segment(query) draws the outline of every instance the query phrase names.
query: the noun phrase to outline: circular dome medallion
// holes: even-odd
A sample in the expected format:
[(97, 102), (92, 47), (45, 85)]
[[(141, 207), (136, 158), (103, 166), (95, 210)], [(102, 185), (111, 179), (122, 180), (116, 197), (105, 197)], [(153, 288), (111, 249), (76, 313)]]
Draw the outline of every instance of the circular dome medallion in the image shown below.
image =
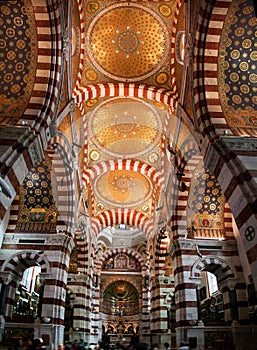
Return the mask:
[(167, 58), (169, 51), (169, 33), (163, 21), (154, 11), (139, 4), (122, 3), (113, 5), (100, 12), (91, 23), (88, 29), (87, 42), (87, 50), (89, 57), (96, 68), (104, 75), (112, 79), (122, 81), (137, 81), (145, 79), (157, 72)]
[(97, 196), (104, 205), (108, 204), (113, 207), (120, 207), (125, 206), (129, 208), (135, 207), (141, 205), (151, 198), (153, 190), (152, 182), (145, 176), (137, 172), (126, 170), (116, 170), (101, 174), (95, 181), (93, 187), (94, 187), (94, 191)]
[(137, 157), (150, 152), (156, 147), (161, 138), (162, 130), (162, 124), (158, 113), (153, 106), (137, 98), (120, 98), (114, 97), (98, 105), (89, 117), (88, 129), (91, 140), (97, 147), (101, 151), (106, 154), (116, 157)]

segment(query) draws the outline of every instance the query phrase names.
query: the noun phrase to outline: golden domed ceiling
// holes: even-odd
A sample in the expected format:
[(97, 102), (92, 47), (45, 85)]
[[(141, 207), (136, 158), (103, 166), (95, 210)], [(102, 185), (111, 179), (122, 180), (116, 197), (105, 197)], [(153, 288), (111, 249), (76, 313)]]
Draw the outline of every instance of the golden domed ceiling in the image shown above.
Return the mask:
[[(119, 3), (108, 7), (97, 15), (91, 23), (88, 30), (87, 41), (87, 48), (90, 59), (100, 72), (111, 79), (123, 81), (137, 81), (142, 80), (155, 73), (162, 66), (168, 55), (169, 51), (169, 35), (165, 25), (159, 16), (149, 8), (135, 3)], [(158, 38), (155, 34), (158, 33)]]
[[(95, 181), (93, 188), (96, 196), (102, 203), (105, 207), (134, 207), (138, 207), (151, 198), (153, 189), (152, 183), (143, 175), (139, 173), (127, 170), (116, 170), (101, 174)], [(98, 210), (100, 207), (98, 204)]]
[[(102, 2), (93, 0), (84, 2), (80, 16), (81, 24), (81, 66), (74, 94), (81, 103), (80, 110), (84, 112), (84, 127), (86, 138), (84, 153), (83, 173), (86, 180), (90, 177), (94, 184), (88, 189), (93, 191), (89, 210), (95, 218), (105, 211), (133, 210), (150, 219), (155, 207), (155, 197), (163, 182), (164, 156), (165, 147), (164, 142), (168, 116), (169, 103), (162, 103), (158, 95), (167, 91), (167, 96), (174, 94), (171, 75), (174, 58), (172, 54), (173, 37), (178, 2), (174, 0), (165, 2), (126, 2), (110, 1)], [(149, 88), (149, 98), (139, 92), (134, 94), (117, 92), (119, 83), (128, 84), (127, 90), (139, 89), (141, 83)], [(94, 91), (87, 100), (81, 91)], [(73, 34), (74, 43), (78, 42), (74, 27)], [(110, 92), (104, 92), (106, 82)]]
[(160, 141), (162, 129), (162, 123), (157, 110), (151, 105), (137, 98), (112, 98), (100, 104), (90, 115), (88, 125), (88, 132), (90, 141), (95, 147), (90, 150), (89, 156), (92, 161), (98, 161), (100, 156), (97, 152), (100, 151), (114, 157), (138, 157), (151, 151)]
[(83, 86), (94, 83), (115, 81), (124, 82), (146, 82), (150, 85), (156, 85), (170, 89), (171, 87), (171, 78), (170, 74), (171, 66), (171, 43), (172, 31), (174, 23), (177, 1), (173, 0), (162, 3), (149, 2), (145, 3), (108, 1), (104, 3), (97, 1), (85, 2), (83, 20), (86, 35), (84, 39), (85, 48), (82, 77), (80, 83)]

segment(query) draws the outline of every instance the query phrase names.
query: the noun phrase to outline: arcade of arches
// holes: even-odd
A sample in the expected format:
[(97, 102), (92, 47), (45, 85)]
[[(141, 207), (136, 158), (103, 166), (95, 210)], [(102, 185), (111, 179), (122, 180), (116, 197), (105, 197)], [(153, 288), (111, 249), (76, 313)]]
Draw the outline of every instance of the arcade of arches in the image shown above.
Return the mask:
[(16, 337), (42, 337), (49, 350), (66, 340), (83, 339), (89, 343), (106, 342), (111, 345), (121, 339), (125, 344), (144, 343), (150, 346), (167, 342), (176, 350), (181, 341), (188, 341), (193, 349), (243, 349), (255, 350), (257, 330), (257, 160), (257, 24), (256, 9), (253, 0), (154, 0), (150, 1), (82, 0), (13, 0), (0, 2), (0, 172), (0, 345), (8, 348)]

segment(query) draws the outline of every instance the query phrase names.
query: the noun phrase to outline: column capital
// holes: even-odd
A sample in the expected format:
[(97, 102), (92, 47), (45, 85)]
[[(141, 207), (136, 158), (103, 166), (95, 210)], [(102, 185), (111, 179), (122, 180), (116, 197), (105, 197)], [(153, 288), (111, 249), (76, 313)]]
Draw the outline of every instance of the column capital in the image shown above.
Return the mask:
[(10, 272), (0, 272), (0, 279), (4, 285), (8, 285), (11, 281), (13, 281), (17, 282), (21, 280), (21, 276), (20, 278), (12, 273)]

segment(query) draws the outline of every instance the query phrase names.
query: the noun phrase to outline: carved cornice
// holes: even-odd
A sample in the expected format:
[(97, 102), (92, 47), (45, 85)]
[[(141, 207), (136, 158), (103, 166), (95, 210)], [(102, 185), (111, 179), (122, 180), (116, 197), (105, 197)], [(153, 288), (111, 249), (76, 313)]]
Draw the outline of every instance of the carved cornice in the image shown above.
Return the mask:
[(237, 152), (250, 152), (254, 152), (255, 150), (257, 155), (257, 138), (242, 137), (224, 136), (217, 140), (212, 144), (210, 144), (205, 157), (205, 166), (213, 173), (217, 167), (218, 163), (221, 158), (228, 162), (232, 157), (232, 153), (236, 156)]
[(234, 137), (228, 136), (230, 137), (222, 137), (222, 142), (224, 142), (227, 147), (232, 151), (256, 151), (257, 153), (257, 140), (256, 138), (242, 137)]
[(19, 277), (10, 272), (0, 272), (0, 280), (3, 284), (7, 285), (12, 281), (16, 281), (16, 282), (21, 280), (21, 277)]
[(191, 241), (187, 239), (183, 238), (180, 238), (172, 242), (171, 247), (171, 248), (170, 252), (172, 256), (175, 252), (175, 251), (186, 250), (190, 250), (195, 249), (195, 244)]
[[(30, 239), (33, 239), (35, 245), (39, 246), (40, 245), (44, 245), (45, 249), (45, 251), (50, 250), (48, 247), (53, 246), (59, 246), (64, 247), (70, 251), (74, 248), (75, 244), (73, 239), (64, 234), (45, 234), (43, 235), (39, 233), (35, 233), (30, 235)], [(14, 234), (8, 233), (6, 235), (5, 233), (3, 240), (3, 244), (8, 245), (13, 245), (17, 246), (19, 244), (26, 244), (25, 240), (29, 238), (26, 234), (18, 233)]]

